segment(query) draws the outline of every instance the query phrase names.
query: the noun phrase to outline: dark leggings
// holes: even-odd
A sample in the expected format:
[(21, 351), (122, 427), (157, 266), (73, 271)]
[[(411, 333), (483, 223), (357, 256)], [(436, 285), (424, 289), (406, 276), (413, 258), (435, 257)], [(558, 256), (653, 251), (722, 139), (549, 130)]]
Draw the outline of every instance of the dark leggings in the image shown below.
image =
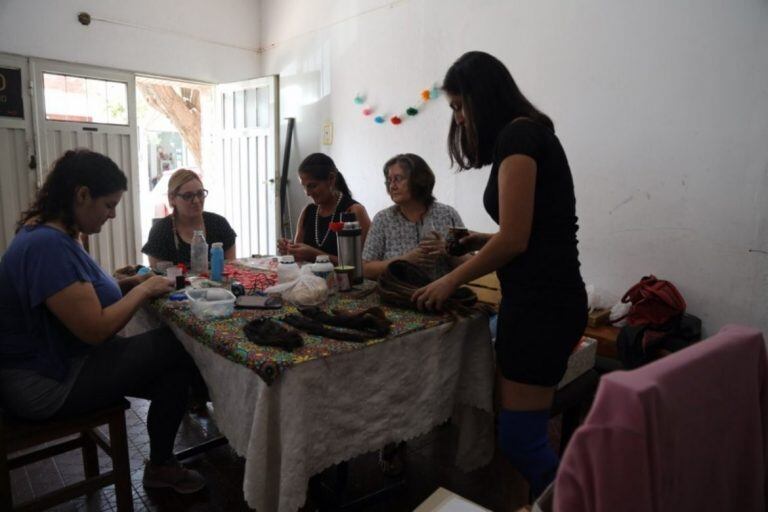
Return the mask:
[(186, 410), (190, 383), (195, 369), (194, 363), (169, 328), (161, 328), (128, 338), (116, 337), (96, 346), (87, 357), (86, 361), (62, 407), (57, 413), (57, 417), (68, 417), (80, 415), (115, 403), (125, 396), (145, 398), (151, 401), (147, 419), (147, 426), (150, 443), (150, 460), (154, 463), (165, 463), (172, 455), (176, 433)]

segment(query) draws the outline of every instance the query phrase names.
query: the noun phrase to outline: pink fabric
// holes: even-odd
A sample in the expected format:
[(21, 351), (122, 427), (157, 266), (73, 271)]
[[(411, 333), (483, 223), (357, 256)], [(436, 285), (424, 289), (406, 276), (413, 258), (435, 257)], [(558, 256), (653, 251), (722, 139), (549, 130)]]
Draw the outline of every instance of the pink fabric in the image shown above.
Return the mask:
[(592, 410), (569, 444), (555, 480), (555, 512), (610, 512), (765, 511), (768, 504), (766, 462), (768, 458), (768, 377), (765, 345), (760, 331), (730, 324), (710, 338), (637, 370), (611, 373), (602, 378)]

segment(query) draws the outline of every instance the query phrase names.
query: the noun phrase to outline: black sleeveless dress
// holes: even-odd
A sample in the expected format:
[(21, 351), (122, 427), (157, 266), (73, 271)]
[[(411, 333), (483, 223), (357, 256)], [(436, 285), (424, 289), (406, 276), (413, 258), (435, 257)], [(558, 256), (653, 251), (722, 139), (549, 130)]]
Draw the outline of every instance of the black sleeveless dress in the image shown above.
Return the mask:
[(527, 250), (497, 270), (502, 292), (496, 345), (497, 363), (503, 376), (512, 381), (541, 386), (556, 386), (565, 372), (569, 355), (585, 330), (587, 318), (586, 294), (581, 274), (576, 234), (578, 229), (573, 180), (567, 158), (558, 138), (550, 128), (529, 120), (522, 119), (509, 123), (497, 137), (493, 163), (484, 197), (484, 207), (494, 221), (499, 222), (499, 190), (498, 175), (501, 162), (509, 155), (522, 154), (533, 158), (537, 165), (533, 219)]
[[(318, 206), (314, 204), (307, 205), (303, 221), (303, 228), (304, 236), (302, 242), (306, 244), (319, 249), (328, 254), (336, 256), (338, 251), (337, 246), (337, 238), (336, 234), (330, 230), (329, 224), (332, 222), (356, 220), (353, 213), (349, 212), (349, 209), (358, 202), (344, 195), (331, 216), (317, 216)], [(315, 228), (317, 220), (317, 233)]]

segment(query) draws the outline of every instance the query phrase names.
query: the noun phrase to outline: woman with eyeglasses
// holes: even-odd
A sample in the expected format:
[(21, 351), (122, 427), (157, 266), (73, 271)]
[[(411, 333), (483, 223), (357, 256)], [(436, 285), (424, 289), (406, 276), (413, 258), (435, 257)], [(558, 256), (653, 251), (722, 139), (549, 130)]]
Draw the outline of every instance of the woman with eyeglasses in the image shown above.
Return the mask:
[(153, 225), (146, 243), (142, 248), (142, 252), (148, 255), (150, 266), (154, 268), (159, 261), (170, 261), (175, 264), (182, 263), (189, 268), (191, 259), (191, 243), (194, 231), (202, 230), (210, 247), (215, 241), (223, 244), (225, 259), (236, 259), (235, 238), (236, 234), (226, 219), (218, 214), (204, 211), (204, 205), (208, 192), (203, 186), (201, 179), (195, 172), (187, 169), (179, 169), (171, 176), (168, 186), (168, 200), (173, 210), (172, 214), (158, 221)]
[[(278, 251), (280, 255), (292, 254), (296, 261), (314, 262), (318, 255), (328, 255), (333, 263), (337, 264), (337, 238), (331, 227), (331, 223), (354, 218), (360, 225), (363, 243), (371, 223), (364, 206), (353, 199), (352, 194), (343, 176), (330, 157), (322, 153), (309, 154), (300, 164), (298, 171), (301, 184), (312, 203), (306, 206), (299, 217), (296, 234), (293, 242), (286, 239), (278, 239)], [(354, 214), (349, 216), (345, 215), (343, 220), (341, 214)]]
[(435, 183), (434, 173), (420, 156), (411, 153), (397, 155), (386, 162), (383, 169), (387, 192), (395, 204), (375, 215), (363, 250), (364, 274), (367, 279), (377, 279), (391, 261), (403, 259), (420, 266), (435, 280), (469, 257), (452, 257), (446, 251), (446, 236), (450, 227), (463, 227), (463, 220), (453, 207), (437, 202), (432, 194)]

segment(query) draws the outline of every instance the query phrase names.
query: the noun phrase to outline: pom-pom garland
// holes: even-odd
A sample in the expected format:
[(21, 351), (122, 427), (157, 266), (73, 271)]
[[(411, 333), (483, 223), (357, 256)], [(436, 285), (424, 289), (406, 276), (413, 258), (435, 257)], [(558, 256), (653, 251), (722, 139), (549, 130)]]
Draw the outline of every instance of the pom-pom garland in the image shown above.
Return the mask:
[[(378, 124), (385, 124), (388, 119), (391, 124), (396, 126), (402, 124), (405, 119), (415, 117), (425, 106), (428, 101), (438, 98), (440, 93), (438, 86), (434, 86), (430, 89), (423, 89), (420, 93), (420, 98), (419, 102), (413, 105), (409, 106), (400, 114), (389, 115), (385, 114), (381, 114), (373, 116), (373, 121)], [(370, 117), (377, 110), (369, 104), (365, 104), (366, 100), (366, 96), (359, 93), (352, 99), (356, 105), (362, 105), (361, 112), (363, 116)]]

